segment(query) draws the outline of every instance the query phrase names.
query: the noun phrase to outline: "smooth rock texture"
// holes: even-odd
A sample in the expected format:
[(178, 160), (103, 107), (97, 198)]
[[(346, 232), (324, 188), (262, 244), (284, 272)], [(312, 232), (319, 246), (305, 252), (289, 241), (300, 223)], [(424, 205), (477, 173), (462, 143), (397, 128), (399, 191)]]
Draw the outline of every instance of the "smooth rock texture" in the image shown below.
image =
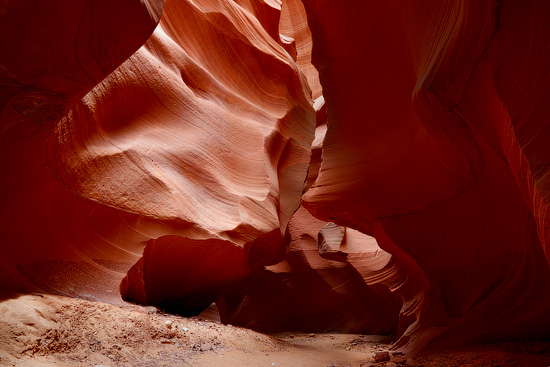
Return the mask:
[[(309, 161), (309, 151), (313, 134), (313, 112), (304, 79), (290, 58), (263, 28), (251, 28), (254, 20), (246, 9), (234, 4), (195, 4), (191, 2), (167, 2), (160, 25), (142, 48), (90, 93), (60, 121), (49, 141), (47, 163), (54, 175), (76, 193), (103, 204), (148, 217), (185, 222), (243, 244), (278, 227), (283, 235), (288, 221), (298, 206)], [(209, 39), (220, 47), (207, 49), (201, 46)], [(264, 70), (251, 83), (249, 78), (256, 70)]]
[[(392, 294), (386, 286), (370, 286), (393, 272), (396, 265), (391, 260), (391, 256), (379, 248), (372, 237), (356, 233), (354, 244), (360, 246), (346, 246), (349, 240), (341, 245), (342, 250), (347, 251), (343, 260), (337, 261), (320, 257), (318, 247), (317, 234), (328, 224), (314, 218), (304, 208), (300, 208), (293, 217), (289, 226), (290, 242), (287, 248), (284, 261), (253, 272), (240, 284), (236, 284), (230, 294), (217, 301), (221, 321), (236, 325), (241, 325), (264, 331), (302, 330), (310, 332), (345, 332), (369, 334), (390, 334), (396, 330), (401, 302), (399, 298)], [(342, 231), (349, 233), (354, 231), (343, 228)]]
[[(4, 159), (11, 179), (5, 183), (8, 205), (4, 207), (14, 222), (4, 222), (6, 230), (19, 245), (9, 249), (4, 259), (4, 287), (27, 291), (38, 289), (56, 293), (117, 301), (118, 283), (131, 265), (139, 259), (147, 241), (156, 244), (130, 271), (127, 279), (133, 280), (135, 274), (143, 274), (139, 264), (145, 263), (144, 273), (149, 274), (150, 267), (170, 271), (170, 265), (155, 255), (160, 250), (166, 256), (187, 256), (191, 267), (177, 279), (193, 273), (191, 296), (201, 299), (190, 304), (188, 312), (207, 306), (218, 297), (218, 290), (209, 295), (206, 289), (223, 287), (263, 265), (279, 262), (284, 256), (286, 227), (294, 211), (298, 208), (308, 168), (315, 116), (307, 81), (271, 29), (279, 23), (280, 5), (264, 3), (170, 2), (164, 4), (162, 21), (148, 41), (125, 62), (80, 100), (59, 121), (50, 115), (48, 123), (56, 127), (43, 134), (35, 134), (36, 127), (12, 105), (5, 109)], [(156, 279), (166, 280), (161, 276), (122, 284), (123, 297), (152, 304), (170, 304), (176, 297), (167, 283), (164, 289), (157, 287)], [(202, 275), (219, 270), (210, 256), (200, 261), (198, 253), (219, 252), (220, 263), (232, 258), (226, 272), (209, 280)], [(171, 242), (184, 243), (173, 253), (169, 250)], [(158, 293), (144, 295), (143, 289), (153, 289)], [(174, 258), (174, 265), (179, 271), (183, 264)], [(176, 296), (189, 297), (183, 288)], [(117, 46), (108, 44), (103, 46), (107, 51)], [(189, 243), (202, 244), (196, 251)], [(163, 8), (160, 2), (151, 6)], [(204, 47), (210, 41), (215, 47)]]
[[(76, 104), (83, 96), (136, 51), (150, 36), (160, 19), (164, 1), (44, 1), (3, 1), (0, 7), (0, 50), (0, 145), (1, 195), (0, 230), (4, 235), (0, 259), (0, 290), (13, 289), (23, 291), (43, 290), (49, 292), (91, 298), (99, 296), (109, 300), (116, 300), (119, 280), (141, 251), (140, 242), (147, 238), (147, 230), (136, 231), (134, 226), (140, 219), (122, 212), (99, 206), (88, 200), (68, 192), (62, 184), (53, 178), (45, 164), (44, 145), (57, 120)], [(150, 226), (149, 233), (157, 230)]]
[(13, 109), (36, 124), (50, 124), (65, 114), (69, 108), (94, 86), (137, 50), (151, 34), (161, 16), (164, 0), (125, 0), (114, 2), (106, 0), (79, 0), (75, 1), (61, 0), (38, 2), (30, 0), (12, 1), (7, 0), (0, 5), (0, 47), (3, 51), (0, 57), (0, 109), (9, 111)]
[(548, 247), (548, 201), (545, 197), (545, 185), (548, 169), (548, 146), (541, 147), (549, 121), (545, 109), (549, 102), (548, 73), (542, 71), (542, 64), (548, 65), (548, 55), (539, 52), (550, 38), (550, 28), (541, 20), (550, 14), (548, 4), (542, 1), (420, 1), (404, 5), (399, 2), (304, 1), (313, 38), (313, 60), (319, 71), (327, 108), (328, 126), (322, 149), (322, 162), (318, 176), (304, 197), (304, 205), (317, 217), (359, 230), (375, 237), (381, 248), (390, 253), (407, 271), (402, 284), (394, 289), (404, 300), (396, 347), (412, 352), (429, 343), (462, 343), (509, 338), (548, 335), (549, 316), (549, 269), (544, 254)]
[(221, 321), (265, 331), (298, 330), (388, 334), (395, 337), (394, 349), (412, 356), (424, 347), (550, 336), (550, 172), (549, 75), (550, 6), (546, 0), (341, 1), (315, 0), (195, 0), (51, 1), (7, 0), (0, 5), (0, 49), (9, 51), (0, 53), (0, 168), (1, 218), (0, 291), (41, 292), (121, 303), (123, 299), (185, 315), (197, 315), (215, 302)]

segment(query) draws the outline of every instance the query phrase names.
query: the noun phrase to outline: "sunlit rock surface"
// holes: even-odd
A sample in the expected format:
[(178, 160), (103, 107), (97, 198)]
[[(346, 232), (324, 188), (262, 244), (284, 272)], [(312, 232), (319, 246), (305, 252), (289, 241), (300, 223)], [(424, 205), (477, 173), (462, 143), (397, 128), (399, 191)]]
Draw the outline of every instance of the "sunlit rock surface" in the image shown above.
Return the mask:
[(0, 158), (2, 203), (1, 290), (40, 291), (119, 303), (125, 299), (186, 315), (196, 315), (215, 302), (222, 321), (266, 331), (299, 330), (393, 334), (398, 348), (413, 353), (425, 346), (550, 336), (550, 213), (550, 131), (547, 108), (550, 104), (549, 4), (545, 1), (370, 1), (282, 0), (53, 1), (43, 5), (24, 0), (0, 4), (0, 49), (0, 88)]

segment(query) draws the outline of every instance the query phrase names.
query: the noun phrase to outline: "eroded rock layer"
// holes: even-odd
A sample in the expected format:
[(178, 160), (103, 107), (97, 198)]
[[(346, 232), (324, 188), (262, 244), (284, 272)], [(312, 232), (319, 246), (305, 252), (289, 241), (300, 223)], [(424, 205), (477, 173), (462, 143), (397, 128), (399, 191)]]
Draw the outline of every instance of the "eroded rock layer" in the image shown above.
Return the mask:
[[(137, 217), (101, 206), (67, 191), (60, 181), (55, 180), (44, 163), (44, 144), (56, 120), (65, 115), (83, 96), (136, 51), (151, 35), (162, 14), (163, 1), (56, 1), (40, 3), (22, 0), (18, 1), (4, 1), (0, 6), (0, 109), (0, 168), (2, 175), (0, 192), (2, 196), (0, 229), (4, 236), (0, 261), (0, 288), (27, 291), (39, 289), (50, 292), (72, 295), (101, 296), (105, 299), (116, 300), (118, 279), (137, 258), (141, 250), (139, 242), (156, 230), (152, 228), (136, 231)], [(120, 238), (121, 231), (127, 234)]]
[[(32, 253), (21, 262), (17, 250), (6, 256), (6, 283), (13, 288), (30, 290), (37, 287), (48, 291), (104, 297), (106, 288), (113, 294), (112, 284), (140, 257), (144, 242), (149, 240), (161, 247), (167, 240), (182, 244), (183, 252), (175, 255), (186, 256), (189, 243), (202, 244), (201, 250), (190, 250), (189, 260), (200, 271), (186, 270), (195, 286), (190, 292), (208, 293), (203, 288), (219, 288), (263, 265), (279, 262), (284, 256), (286, 227), (294, 211), (298, 208), (308, 168), (315, 118), (307, 81), (283, 47), (278, 36), (280, 5), (264, 3), (172, 2), (165, 3), (160, 24), (144, 46), (119, 67), (78, 102), (59, 120), (48, 134), (35, 135), (29, 143), (28, 119), (11, 109), (6, 110), (21, 121), (6, 118), (6, 124), (18, 122), (5, 133), (4, 148), (23, 154), (34, 154), (26, 160), (19, 159), (21, 176), (14, 176), (13, 185), (23, 181), (24, 170), (40, 173), (40, 179), (28, 181), (28, 190), (4, 190), (21, 194), (13, 197), (13, 206), (28, 202), (22, 196), (25, 191), (44, 207), (35, 208), (37, 223), (42, 215), (47, 218), (43, 226), (29, 233), (43, 236), (42, 242), (31, 236), (18, 236), (19, 250)], [(233, 266), (213, 281), (203, 274), (220, 270), (214, 265), (202, 267), (212, 259), (197, 257), (205, 251), (217, 252), (220, 259), (234, 258)], [(148, 297), (151, 304), (164, 304), (163, 295), (170, 299), (178, 298), (168, 290)], [(81, 289), (86, 278), (94, 278), (103, 283), (89, 291)], [(217, 296), (207, 295), (199, 303), (209, 305)], [(153, 266), (169, 268), (160, 257)], [(11, 232), (14, 238), (24, 232), (21, 228)], [(13, 149), (23, 141), (28, 145)], [(23, 213), (13, 219), (22, 221)]]
[(430, 343), (444, 345), (515, 338), (549, 336), (550, 282), (549, 148), (550, 58), (546, 45), (550, 40), (550, 7), (545, 0), (372, 1), (284, 0), (53, 1), (47, 6), (20, 0), (0, 4), (0, 49), (0, 83), (0, 157), (2, 205), (0, 275), (0, 290), (40, 291), (117, 302), (128, 300), (186, 315), (198, 314), (215, 301), (222, 321), (267, 331), (296, 330), (394, 334), (397, 348), (413, 353)]
[(293, 217), (289, 226), (290, 240), (284, 260), (274, 265), (265, 267), (252, 273), (241, 282), (235, 284), (231, 292), (218, 300), (217, 304), (222, 321), (266, 331), (301, 330), (312, 332), (337, 331), (370, 334), (391, 334), (396, 330), (401, 301), (384, 286), (371, 286), (394, 271), (396, 266), (389, 254), (380, 249), (372, 237), (347, 229), (338, 227), (348, 235), (332, 239), (332, 243), (339, 248), (339, 258), (321, 255), (318, 245), (318, 235), (327, 224), (312, 217), (304, 208), (300, 208)]
[(318, 177), (305, 196), (305, 205), (315, 216), (357, 229), (374, 236), (381, 247), (409, 268), (409, 277), (396, 291), (404, 298), (398, 347), (405, 346), (410, 350), (418, 349), (429, 341), (452, 343), (547, 335), (550, 316), (548, 265), (543, 253), (548, 247), (548, 201), (545, 197), (548, 147), (541, 148), (548, 125), (547, 112), (542, 112), (549, 101), (548, 73), (543, 71), (550, 59), (540, 52), (550, 35), (542, 14), (549, 15), (549, 6), (543, 1), (420, 1), (404, 5), (397, 2), (305, 1), (314, 42), (314, 61), (319, 69), (328, 113), (328, 127), (322, 150), (322, 163)]

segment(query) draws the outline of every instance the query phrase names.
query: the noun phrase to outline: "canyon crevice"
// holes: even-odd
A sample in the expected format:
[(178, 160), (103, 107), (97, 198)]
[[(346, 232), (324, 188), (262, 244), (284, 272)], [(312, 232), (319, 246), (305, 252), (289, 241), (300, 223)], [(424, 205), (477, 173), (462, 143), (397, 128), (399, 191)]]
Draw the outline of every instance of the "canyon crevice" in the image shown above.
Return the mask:
[(426, 346), (446, 346), (550, 336), (550, 126), (547, 108), (550, 104), (549, 4), (546, 0), (340, 1), (316, 0), (187, 0), (55, 1), (44, 4), (29, 0), (5, 0), (0, 6), (0, 160), (2, 201), (0, 291), (43, 292), (121, 304), (127, 300), (187, 316), (217, 311), (222, 322), (266, 332), (290, 330), (394, 335), (394, 348), (412, 355)]

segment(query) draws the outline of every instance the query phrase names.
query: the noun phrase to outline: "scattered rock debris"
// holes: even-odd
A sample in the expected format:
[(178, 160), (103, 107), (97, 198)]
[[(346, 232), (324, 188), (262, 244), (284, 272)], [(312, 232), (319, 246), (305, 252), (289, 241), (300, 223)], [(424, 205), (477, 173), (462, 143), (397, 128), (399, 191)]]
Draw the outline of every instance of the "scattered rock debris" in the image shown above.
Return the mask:
[(389, 361), (390, 359), (390, 353), (387, 351), (378, 351), (373, 354), (373, 359), (374, 357), (375, 362), (382, 362)]

